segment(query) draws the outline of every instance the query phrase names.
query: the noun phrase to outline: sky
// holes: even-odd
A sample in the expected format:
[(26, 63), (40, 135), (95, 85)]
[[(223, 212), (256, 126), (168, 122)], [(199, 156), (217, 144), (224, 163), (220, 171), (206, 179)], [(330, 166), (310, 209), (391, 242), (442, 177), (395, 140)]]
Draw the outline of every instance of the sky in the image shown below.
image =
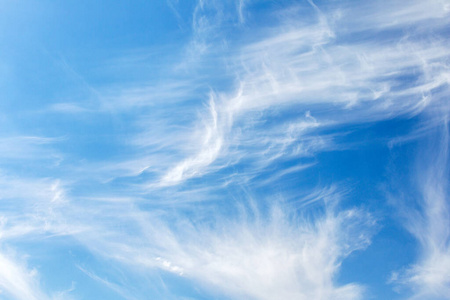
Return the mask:
[(99, 1), (0, 0), (0, 300), (154, 299), (217, 300), (248, 299), (252, 300), (307, 299), (327, 300), (390, 299), (433, 300), (450, 299), (450, 189), (449, 185), (450, 47), (450, 0), (370, 0), (135, 0)]

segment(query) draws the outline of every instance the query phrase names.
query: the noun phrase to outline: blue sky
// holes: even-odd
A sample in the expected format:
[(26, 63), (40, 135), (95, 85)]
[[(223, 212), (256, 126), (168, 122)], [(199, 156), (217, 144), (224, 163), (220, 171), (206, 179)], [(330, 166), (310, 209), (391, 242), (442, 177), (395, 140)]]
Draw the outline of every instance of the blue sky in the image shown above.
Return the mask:
[(450, 299), (449, 99), (450, 93), (450, 2), (446, 0), (376, 1), (205, 0), (105, 1), (2, 0), (0, 18), (0, 299), (34, 300), (127, 299)]

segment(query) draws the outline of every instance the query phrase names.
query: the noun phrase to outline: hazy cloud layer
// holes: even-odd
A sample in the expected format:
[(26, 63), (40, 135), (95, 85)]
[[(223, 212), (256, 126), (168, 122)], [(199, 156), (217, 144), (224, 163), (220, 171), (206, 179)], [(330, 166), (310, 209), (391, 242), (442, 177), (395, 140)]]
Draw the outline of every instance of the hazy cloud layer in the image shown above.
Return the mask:
[[(121, 2), (98, 20), (85, 11), (103, 11), (103, 4), (72, 7), (68, 4), (45, 4), (35, 12), (8, 4), (4, 10), (24, 20), (24, 39), (11, 37), (14, 30), (0, 29), (0, 34), (18, 53), (7, 51), (0, 61), (0, 87), (4, 87), (6, 98), (0, 109), (0, 299), (83, 299), (93, 297), (120, 299), (140, 299), (150, 296), (163, 299), (450, 299), (449, 131), (448, 127), (450, 70), (448, 33), (450, 8), (448, 1), (276, 1), (170, 1), (137, 5), (139, 10)], [(58, 252), (55, 259), (42, 253)], [(85, 21), (71, 19), (83, 15)], [(62, 26), (50, 23), (55, 18)]]

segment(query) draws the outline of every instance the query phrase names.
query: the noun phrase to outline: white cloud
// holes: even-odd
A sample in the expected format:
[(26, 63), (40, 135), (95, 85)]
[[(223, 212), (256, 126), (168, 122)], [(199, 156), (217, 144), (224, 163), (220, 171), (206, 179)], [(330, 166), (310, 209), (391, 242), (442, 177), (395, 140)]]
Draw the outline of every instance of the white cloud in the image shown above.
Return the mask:
[(337, 286), (333, 280), (341, 260), (352, 251), (367, 246), (368, 240), (358, 238), (359, 234), (354, 226), (367, 226), (358, 211), (348, 211), (336, 216), (329, 215), (311, 224), (293, 224), (276, 213), (268, 224), (223, 224), (228, 228), (220, 233), (205, 232), (193, 238), (202, 246), (189, 245), (184, 255), (190, 259), (191, 263), (187, 265), (175, 255), (172, 259), (181, 266), (186, 276), (191, 276), (208, 285), (219, 288), (225, 293), (234, 296), (255, 299), (361, 299), (363, 288), (355, 284)]
[[(252, 126), (248, 121), (255, 112), (262, 113), (302, 106), (307, 107), (315, 106), (319, 120), (326, 119), (328, 124), (346, 124), (382, 120), (405, 114), (416, 115), (436, 100), (431, 93), (449, 83), (449, 71), (446, 63), (448, 44), (444, 40), (421, 37), (421, 29), (414, 27), (418, 21), (433, 18), (437, 19), (435, 28), (440, 29), (446, 21), (439, 16), (434, 16), (417, 1), (410, 9), (395, 3), (393, 13), (384, 14), (385, 8), (380, 7), (365, 20), (360, 20), (362, 27), (352, 28), (355, 32), (361, 29), (387, 30), (371, 19), (379, 15), (395, 20), (396, 26), (411, 26), (411, 33), (400, 40), (380, 42), (375, 39), (339, 42), (339, 29), (349, 24), (350, 18), (335, 19), (332, 5), (323, 9), (310, 2), (318, 18), (307, 21), (292, 17), (271, 28), (263, 38), (242, 44), (233, 52), (220, 52), (228, 59), (227, 73), (236, 74), (236, 89), (218, 93), (214, 97), (214, 108), (208, 112), (211, 118), (201, 117), (200, 125), (204, 118), (213, 120), (203, 123), (202, 133), (192, 132), (193, 139), (183, 143), (200, 145), (196, 153), (189, 153), (183, 158), (181, 152), (180, 161), (169, 169), (162, 178), (163, 185), (181, 183), (185, 180), (229, 165), (220, 158), (228, 157), (228, 161), (237, 162), (242, 158), (241, 153), (229, 151), (233, 141), (243, 142), (247, 139), (255, 141), (254, 136), (241, 136), (245, 132), (243, 126)], [(220, 25), (201, 22), (201, 13), (207, 4), (200, 2), (196, 10), (194, 31), (204, 35), (220, 36)], [(401, 77), (412, 76), (408, 86), (402, 85)], [(334, 107), (333, 112), (320, 111), (325, 105)], [(353, 8), (353, 12), (368, 9), (362, 4)], [(432, 11), (441, 4), (433, 1)], [(215, 3), (211, 4), (215, 10), (220, 10)], [(264, 150), (265, 144), (256, 144)], [(325, 145), (314, 150), (326, 149)], [(300, 141), (297, 136), (292, 142)], [(319, 136), (316, 141), (325, 140)], [(270, 132), (272, 128), (263, 129)]]
[(81, 113), (85, 113), (89, 112), (89, 110), (75, 103), (68, 103), (60, 102), (62, 103), (57, 103), (50, 106), (49, 110), (52, 111), (54, 111), (60, 113), (65, 113), (74, 114)]
[(39, 300), (50, 299), (42, 291), (39, 286), (36, 276), (37, 276), (37, 271), (28, 269), (11, 257), (0, 251), (0, 294), (4, 292), (6, 295), (11, 296), (15, 299), (20, 300)]
[[(363, 299), (364, 287), (356, 283), (336, 284), (335, 277), (339, 271), (341, 262), (352, 252), (366, 248), (374, 231), (375, 219), (362, 210), (352, 209), (336, 212), (336, 193), (327, 189), (324, 193), (329, 195), (326, 213), (313, 215), (299, 215), (285, 204), (270, 204), (270, 209), (266, 210), (256, 206), (241, 210), (239, 216), (230, 218), (218, 210), (195, 210), (189, 219), (182, 214), (170, 214), (140, 211), (125, 205), (116, 207), (105, 205), (102, 210), (102, 218), (89, 218), (89, 209), (82, 212), (92, 229), (76, 237), (95, 253), (129, 266), (152, 270), (159, 269), (199, 283), (206, 292), (213, 294), (223, 294), (234, 298), (259, 299), (349, 299)], [(304, 199), (308, 202), (319, 194)], [(114, 224), (122, 224), (121, 231)], [(122, 212), (117, 215), (117, 209)]]
[(214, 101), (212, 98), (209, 106), (210, 116), (209, 120), (205, 121), (204, 132), (202, 132), (202, 140), (199, 144), (201, 149), (195, 155), (184, 160), (168, 171), (161, 181), (161, 185), (172, 185), (191, 177), (201, 175), (204, 168), (208, 166), (215, 161), (221, 150), (223, 145), (223, 132), (224, 128), (220, 126)]
[(36, 136), (29, 136), (12, 135), (8, 136), (0, 136), (0, 153), (3, 163), (7, 163), (11, 160), (19, 160), (17, 159), (26, 160), (54, 160), (56, 161), (60, 159), (60, 154), (52, 151), (51, 146), (64, 140), (64, 138), (55, 138)]
[(125, 299), (130, 300), (137, 300), (138, 298), (133, 296), (123, 285), (119, 285), (108, 281), (108, 280), (102, 278), (91, 272), (80, 266), (78, 266), (78, 269), (95, 281), (96, 281), (107, 287)]
[(83, 230), (60, 216), (69, 204), (64, 184), (60, 180), (25, 178), (20, 178), (3, 175), (0, 178), (0, 207), (2, 210), (0, 213), (0, 237), (3, 242), (17, 241), (31, 236), (38, 237), (38, 236), (67, 235)]
[(418, 159), (417, 182), (419, 187), (418, 202), (419, 210), (414, 210), (410, 204), (403, 208), (406, 221), (406, 227), (417, 240), (420, 247), (419, 256), (414, 264), (408, 269), (400, 273), (396, 272), (391, 281), (409, 286), (415, 294), (410, 299), (449, 299), (450, 291), (450, 221), (449, 188), (449, 169), (448, 165), (449, 151), (449, 141), (448, 124), (446, 120), (439, 128), (440, 134), (435, 134), (437, 130), (429, 131), (429, 136), (434, 139)]
[[(338, 284), (335, 279), (342, 261), (352, 252), (369, 246), (374, 220), (358, 208), (340, 211), (330, 203), (324, 214), (309, 215), (291, 211), (283, 205), (273, 205), (270, 214), (259, 208), (246, 210), (240, 217), (231, 217), (219, 209), (187, 205), (199, 199), (212, 201), (211, 192), (236, 182), (245, 186), (270, 183), (316, 165), (315, 153), (339, 149), (333, 127), (390, 119), (400, 115), (413, 116), (434, 109), (449, 110), (442, 104), (449, 82), (448, 41), (431, 35), (449, 24), (448, 5), (441, 1), (412, 1), (410, 6), (401, 1), (365, 3), (352, 3), (351, 7), (342, 2), (315, 4), (300, 9), (295, 7), (271, 14), (271, 18), (286, 17), (262, 31), (252, 31), (250, 36), (244, 29), (246, 0), (235, 1), (238, 9), (238, 26), (224, 11), (220, 1), (198, 1), (192, 20), (192, 38), (167, 68), (178, 76), (166, 75), (158, 82), (111, 86), (98, 89), (91, 86), (64, 61), (67, 71), (98, 101), (82, 106), (71, 102), (54, 104), (47, 110), (55, 112), (124, 114), (123, 131), (131, 134), (123, 140), (129, 152), (106, 162), (75, 162), (73, 166), (64, 166), (74, 186), (88, 182), (100, 195), (81, 196), (69, 202), (63, 181), (0, 177), (2, 204), (15, 204), (1, 218), (0, 238), (5, 240), (24, 239), (31, 235), (72, 235), (93, 252), (114, 262), (148, 270), (163, 270), (199, 283), (207, 291), (244, 299), (363, 299), (365, 288), (357, 283)], [(449, 272), (450, 266), (448, 188), (448, 132), (445, 132), (438, 151), (427, 154), (438, 158), (419, 180), (422, 184), (422, 208), (407, 225), (422, 247), (420, 259), (396, 279), (413, 287), (417, 298), (444, 297), (449, 294)], [(18, 299), (45, 299), (30, 271), (0, 251), (0, 287)], [(19, 136), (1, 139), (0, 154), (8, 158), (33, 159), (47, 155), (40, 145), (51, 144), (55, 139)], [(338, 192), (336, 186), (319, 190), (296, 202), (302, 210), (334, 198)], [(134, 296), (120, 286), (83, 269), (86, 274), (127, 298)], [(228, 40), (224, 28), (231, 24), (242, 29), (242, 34), (235, 40)], [(267, 171), (276, 164), (300, 158), (306, 159), (287, 168)], [(184, 181), (201, 177), (199, 185), (182, 189)], [(206, 177), (225, 169), (231, 168), (215, 182)], [(181, 23), (175, 1), (167, 0)], [(178, 211), (179, 206), (193, 210), (186, 215)], [(225, 78), (226, 83), (216, 86), (214, 80)], [(347, 37), (358, 34), (366, 37), (354, 40)], [(310, 12), (309, 18), (299, 18), (300, 13)], [(127, 119), (135, 111), (139, 117)], [(239, 168), (239, 163), (247, 164), (248, 168)], [(155, 205), (161, 198), (164, 206)]]

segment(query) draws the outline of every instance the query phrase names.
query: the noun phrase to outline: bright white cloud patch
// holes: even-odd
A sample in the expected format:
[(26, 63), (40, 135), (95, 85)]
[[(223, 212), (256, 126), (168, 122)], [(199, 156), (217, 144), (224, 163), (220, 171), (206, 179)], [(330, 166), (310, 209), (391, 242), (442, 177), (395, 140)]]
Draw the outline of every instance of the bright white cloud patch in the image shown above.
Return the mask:
[(48, 299), (42, 292), (36, 282), (35, 275), (36, 277), (36, 272), (32, 270), (28, 270), (4, 254), (0, 252), (0, 288), (1, 294), (3, 294), (7, 297), (11, 297), (14, 299)]
[(258, 299), (276, 299), (282, 295), (287, 298), (306, 299), (313, 297), (320, 299), (361, 299), (364, 288), (357, 284), (336, 285), (335, 280), (341, 261), (355, 250), (365, 249), (370, 243), (370, 239), (375, 228), (375, 219), (364, 211), (352, 209), (337, 213), (331, 208), (324, 213), (318, 215), (311, 221), (312, 216), (295, 216), (292, 212), (286, 213), (277, 204), (266, 213), (259, 210), (243, 212), (227, 221), (219, 211), (215, 213), (216, 221), (209, 223), (201, 222), (206, 216), (197, 216), (193, 221), (179, 215), (174, 223), (167, 221), (174, 216), (163, 218), (140, 212), (122, 210), (121, 216), (107, 215), (117, 224), (136, 222), (133, 233), (114, 230), (103, 222), (94, 226), (102, 231), (109, 230), (104, 239), (98, 239), (99, 232), (83, 233), (78, 237), (96, 252), (128, 265), (149, 268), (158, 268), (185, 278), (198, 281), (205, 289), (215, 294), (217, 290), (232, 297)]

